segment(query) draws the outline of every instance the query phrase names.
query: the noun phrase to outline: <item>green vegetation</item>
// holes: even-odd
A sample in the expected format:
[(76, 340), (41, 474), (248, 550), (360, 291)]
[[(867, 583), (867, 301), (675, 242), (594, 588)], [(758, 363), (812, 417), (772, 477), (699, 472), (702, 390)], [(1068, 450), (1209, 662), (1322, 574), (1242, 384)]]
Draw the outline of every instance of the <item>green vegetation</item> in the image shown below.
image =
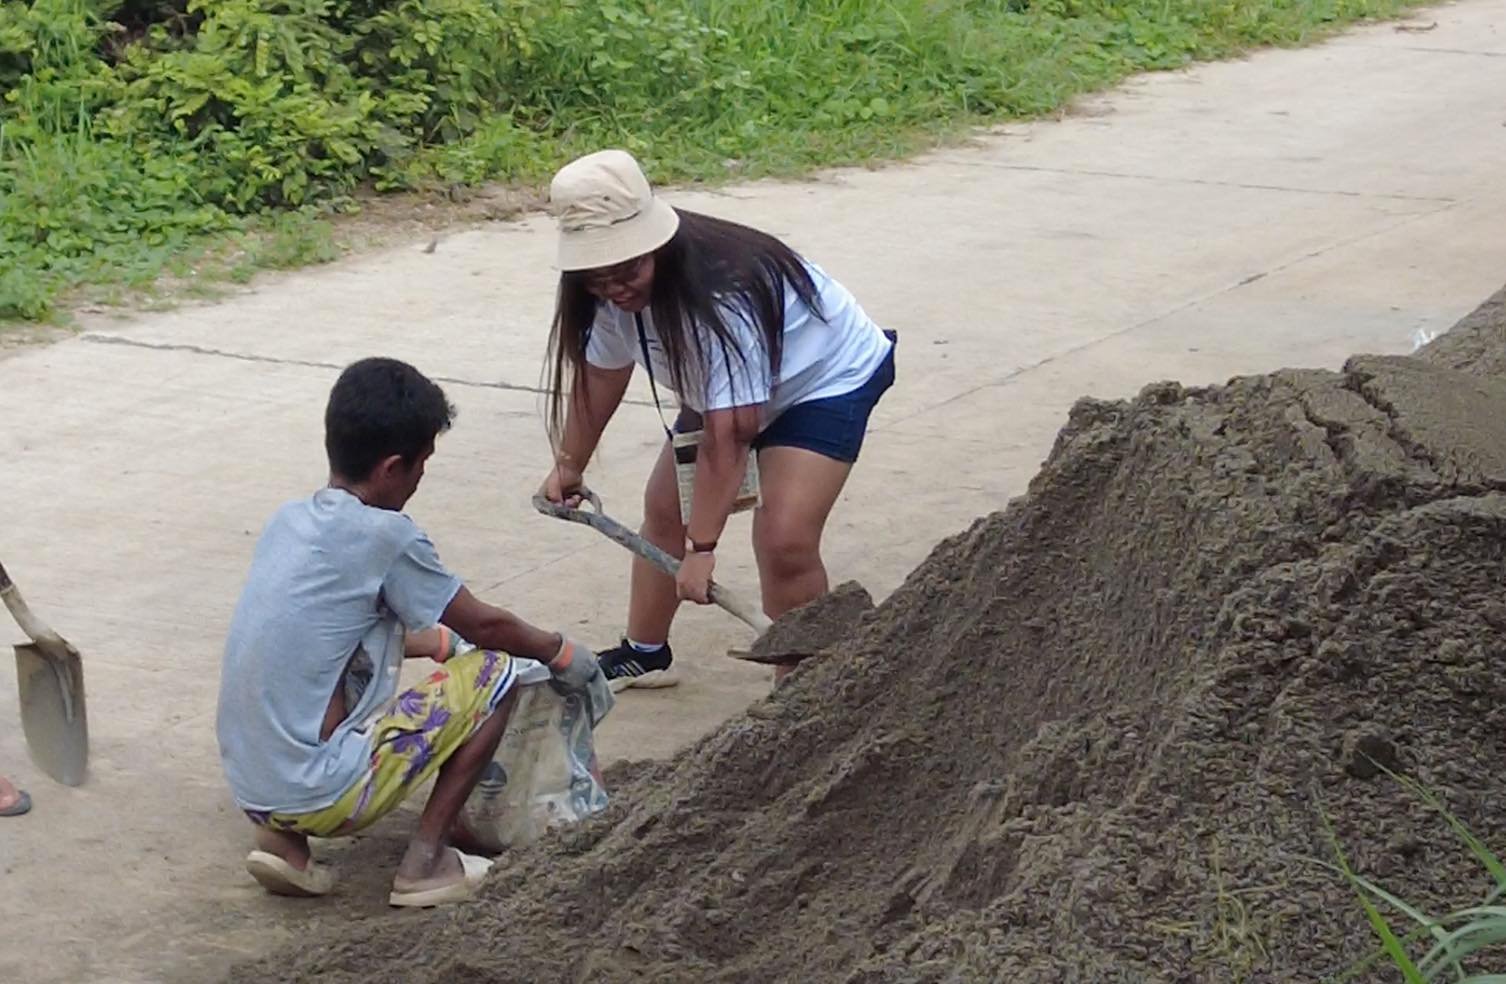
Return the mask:
[[(1506, 942), (1506, 865), (1432, 793), (1409, 779), (1385, 771), (1440, 815), (1488, 875), (1491, 886), (1481, 902), (1435, 917), (1355, 872), (1329, 827), (1338, 864), (1325, 866), (1342, 875), (1355, 889), (1368, 920), (1381, 943), (1380, 950), (1339, 977), (1340, 982), (1355, 980), (1383, 961), (1395, 969), (1398, 979), (1413, 984), (1444, 980), (1467, 984), (1506, 984), (1506, 973), (1472, 973), (1470, 967), (1487, 951), (1499, 961), (1501, 944)], [(1387, 908), (1414, 925), (1410, 932), (1398, 933), (1381, 909)]]
[[(1268, 44), (1297, 44), (1349, 20), (1394, 14), (1413, 0), (629, 0), (4, 0), (0, 19), (0, 318), (48, 317), (60, 294), (80, 284), (139, 286), (207, 254), (241, 272), (260, 261), (293, 264), (328, 253), (328, 237), (293, 227), (349, 206), (361, 190), (429, 190), (496, 179), (533, 183), (574, 154), (612, 144), (636, 151), (660, 181), (778, 173), (903, 154), (981, 121), (1042, 114), (1139, 70), (1171, 68)], [(270, 233), (267, 216), (284, 216)]]

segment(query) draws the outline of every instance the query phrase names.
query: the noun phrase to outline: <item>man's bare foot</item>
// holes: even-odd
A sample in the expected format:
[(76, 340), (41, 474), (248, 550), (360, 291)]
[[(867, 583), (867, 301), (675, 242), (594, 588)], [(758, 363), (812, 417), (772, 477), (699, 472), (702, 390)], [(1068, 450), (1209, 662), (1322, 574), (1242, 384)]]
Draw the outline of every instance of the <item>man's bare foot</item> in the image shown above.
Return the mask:
[(257, 848), (246, 857), (245, 867), (249, 874), (269, 892), (279, 895), (299, 897), (314, 897), (328, 894), (334, 886), (334, 874), (328, 866), (317, 864), (312, 858), (307, 837), (300, 834), (257, 827), (255, 837)]
[(438, 852), (438, 862), (430, 873), (419, 877), (413, 877), (400, 869), (393, 882), (393, 890), (389, 897), (389, 905), (404, 907), (426, 907), (466, 901), (473, 898), (493, 863), (488, 859), (465, 854), (452, 847), (447, 847)]
[(255, 830), (255, 840), (257, 849), (280, 858), (299, 870), (306, 870), (313, 863), (307, 836), (292, 832), (272, 830), (266, 827), (257, 826)]
[(454, 847), (467, 854), (489, 857), (494, 857), (501, 852), (485, 843), (467, 826), (465, 821), (462, 817), (457, 819), (451, 829), (449, 843)]
[(408, 891), (445, 885), (463, 880), (465, 874), (459, 853), (447, 846), (427, 844), (416, 840), (410, 842), (396, 873), (393, 885), (401, 891)]

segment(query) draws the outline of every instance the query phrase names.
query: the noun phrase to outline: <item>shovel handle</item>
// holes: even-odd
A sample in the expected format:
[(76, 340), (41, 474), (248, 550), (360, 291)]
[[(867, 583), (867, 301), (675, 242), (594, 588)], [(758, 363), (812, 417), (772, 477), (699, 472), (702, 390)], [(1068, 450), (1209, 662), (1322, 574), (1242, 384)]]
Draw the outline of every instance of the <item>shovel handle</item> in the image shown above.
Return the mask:
[(40, 645), (66, 646), (65, 641), (43, 621), (31, 611), (5, 569), (0, 562), (0, 598), (26, 636), (34, 642)]
[[(588, 526), (652, 564), (662, 572), (672, 577), (678, 574), (680, 561), (604, 513), (600, 498), (593, 492), (582, 489), (582, 497), (592, 508), (572, 507), (553, 502), (543, 495), (535, 495), (533, 499), (534, 508), (543, 515)], [(723, 587), (713, 582), (708, 590), (711, 601), (761, 634), (770, 627), (771, 622), (763, 613)]]

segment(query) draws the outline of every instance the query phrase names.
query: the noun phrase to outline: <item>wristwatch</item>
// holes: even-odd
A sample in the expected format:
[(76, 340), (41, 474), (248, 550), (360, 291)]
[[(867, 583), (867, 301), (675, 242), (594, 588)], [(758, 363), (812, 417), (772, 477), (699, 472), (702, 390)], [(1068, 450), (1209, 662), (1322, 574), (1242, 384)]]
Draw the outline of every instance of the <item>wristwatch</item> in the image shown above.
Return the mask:
[(705, 554), (713, 553), (717, 549), (718, 541), (714, 540), (707, 542), (697, 541), (692, 539), (688, 541), (690, 550), (694, 553)]

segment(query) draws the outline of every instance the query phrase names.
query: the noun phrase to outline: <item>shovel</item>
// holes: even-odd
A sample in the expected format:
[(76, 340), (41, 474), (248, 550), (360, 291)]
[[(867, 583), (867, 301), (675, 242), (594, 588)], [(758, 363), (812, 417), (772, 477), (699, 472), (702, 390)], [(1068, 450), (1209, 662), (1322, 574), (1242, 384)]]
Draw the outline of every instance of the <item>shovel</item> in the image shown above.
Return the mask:
[(34, 762), (53, 779), (65, 785), (78, 786), (84, 781), (89, 753), (81, 659), (77, 650), (31, 612), (4, 568), (0, 564), (0, 598), (31, 642), (14, 645), (23, 731)]
[[(672, 578), (678, 573), (680, 561), (644, 539), (640, 535), (603, 513), (600, 499), (593, 492), (583, 491), (583, 496), (592, 508), (571, 507), (555, 503), (541, 494), (532, 498), (535, 509), (544, 515), (590, 527), (644, 559)], [(738, 618), (762, 636), (773, 624), (762, 612), (719, 584), (712, 583), (709, 592), (710, 601)], [(796, 662), (809, 654), (756, 653), (735, 648), (728, 653), (735, 658), (768, 665), (781, 665)]]

